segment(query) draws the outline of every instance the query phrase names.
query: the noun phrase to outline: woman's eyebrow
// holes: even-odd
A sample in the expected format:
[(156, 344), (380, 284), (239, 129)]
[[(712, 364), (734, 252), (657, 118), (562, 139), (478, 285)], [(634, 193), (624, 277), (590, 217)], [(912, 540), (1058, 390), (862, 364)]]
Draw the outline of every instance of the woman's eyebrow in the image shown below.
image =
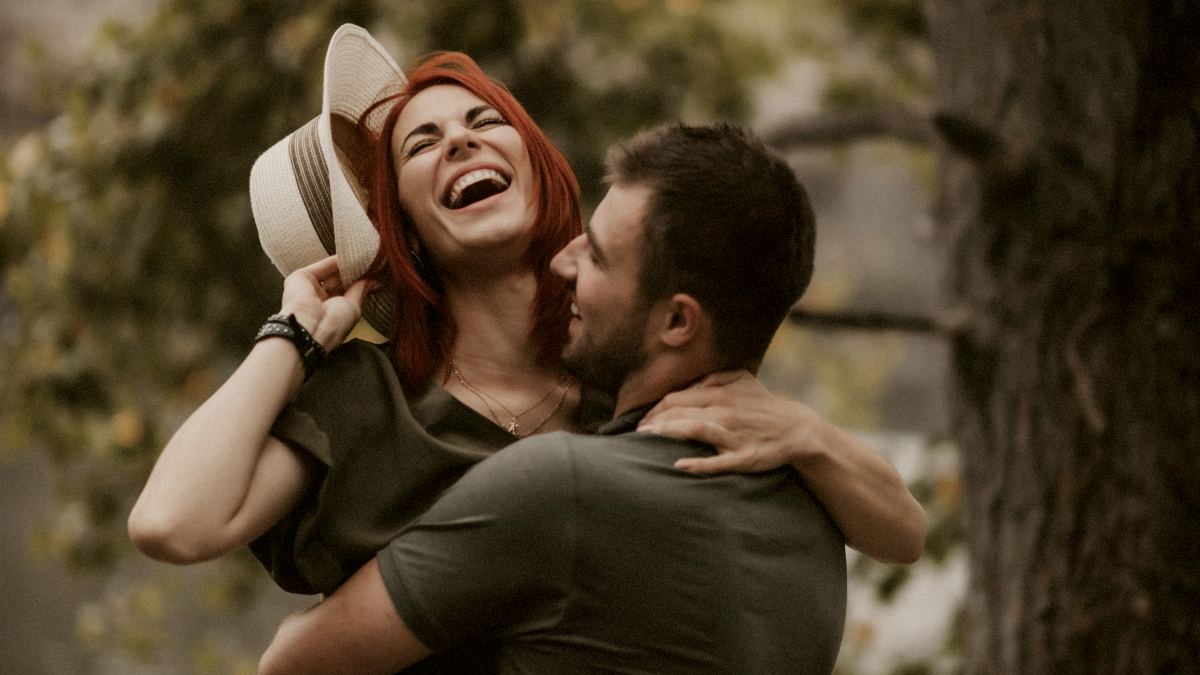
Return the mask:
[(481, 104), (483, 105), (476, 106), (468, 110), (464, 116), (465, 121), (469, 123), (475, 120), (481, 113), (488, 111), (495, 111), (495, 109), (492, 105), (486, 104)]
[(403, 148), (413, 136), (429, 134), (436, 132), (439, 126), (432, 122), (428, 122), (418, 126), (408, 133), (403, 140), (400, 147)]

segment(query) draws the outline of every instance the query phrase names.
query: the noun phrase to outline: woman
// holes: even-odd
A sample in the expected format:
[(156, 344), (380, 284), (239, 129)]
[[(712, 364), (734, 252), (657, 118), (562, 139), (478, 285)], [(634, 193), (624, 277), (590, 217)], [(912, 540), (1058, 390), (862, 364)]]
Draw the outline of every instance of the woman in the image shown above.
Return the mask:
[[(564, 286), (548, 269), (549, 259), (580, 231), (576, 184), (565, 161), (505, 88), (492, 82), (463, 54), (440, 54), (416, 67), (402, 93), (379, 104), (387, 113), (380, 130), (369, 129), (373, 150), (370, 195), (382, 245), (374, 279), (387, 278), (397, 290), (389, 348), (345, 339), (359, 316), (368, 280), (342, 288), (335, 256), (298, 270), (285, 279), (281, 314), (295, 317), (291, 327), (314, 338), (329, 355), (305, 383), (305, 363), (288, 339), (261, 338), (232, 377), (184, 423), (163, 451), (130, 517), (130, 537), (148, 556), (179, 564), (212, 559), (248, 543), (284, 589), (329, 594), (470, 466), (521, 436), (553, 430), (585, 431), (605, 415), (604, 403), (579, 387), (557, 364), (570, 308)], [(924, 539), (923, 514), (886, 460), (802, 407), (768, 395), (747, 376), (714, 377), (700, 387), (665, 399), (654, 430), (712, 441), (723, 452), (720, 469), (764, 470), (791, 461), (854, 544), (881, 559), (914, 559)]]

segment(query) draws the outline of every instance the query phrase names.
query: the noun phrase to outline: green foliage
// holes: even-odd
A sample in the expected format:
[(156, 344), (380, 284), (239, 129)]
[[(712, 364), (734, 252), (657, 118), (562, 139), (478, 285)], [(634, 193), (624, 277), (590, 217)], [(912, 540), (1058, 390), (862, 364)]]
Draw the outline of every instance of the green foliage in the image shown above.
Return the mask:
[(242, 350), (257, 321), (271, 306), (279, 283), (259, 251), (245, 192), (246, 176), (256, 153), (303, 120), (293, 111), (309, 96), (320, 55), (309, 45), (297, 51), (315, 53), (296, 63), (273, 57), (295, 38), (270, 22), (286, 24), (283, 10), (179, 2), (169, 5), (142, 31), (106, 25), (91, 53), (91, 67), (80, 71), (57, 95), (61, 113), (50, 125), (19, 140), (10, 157), (6, 187), (8, 207), (3, 222), (3, 302), (14, 309), (0, 338), (7, 353), (18, 355), (0, 386), (6, 440), (48, 451), (60, 468), (60, 489), (89, 526), (54, 528), (48, 553), (80, 567), (109, 569), (124, 545), (123, 513), (180, 410), (196, 404), (198, 382), (212, 382), (211, 369), (222, 368)]
[(919, 0), (853, 0), (841, 3), (842, 19), (838, 29), (828, 34), (829, 51), (838, 55), (826, 89), (825, 102), (828, 107), (841, 108), (903, 104), (910, 105), (923, 103), (928, 98), (932, 67), (927, 43), (923, 9), (924, 3)]

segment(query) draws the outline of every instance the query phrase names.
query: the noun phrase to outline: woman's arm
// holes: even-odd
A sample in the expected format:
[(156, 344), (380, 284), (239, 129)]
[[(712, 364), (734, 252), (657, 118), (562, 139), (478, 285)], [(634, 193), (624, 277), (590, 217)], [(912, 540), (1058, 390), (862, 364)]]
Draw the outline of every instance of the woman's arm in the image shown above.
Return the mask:
[(925, 513), (889, 462), (869, 446), (825, 421), (804, 405), (769, 393), (749, 372), (741, 371), (712, 374), (691, 388), (667, 395), (644, 419), (639, 430), (701, 441), (716, 447), (718, 456), (682, 459), (675, 466), (698, 473), (767, 471), (786, 464), (793, 466), (844, 533), (848, 545), (883, 562), (910, 563), (918, 559), (923, 549), (926, 530)]
[[(269, 435), (270, 426), (301, 386), (305, 374), (297, 349), (285, 338), (259, 340), (230, 379), (188, 418), (164, 448), (130, 514), (128, 528), (131, 539), (146, 555), (163, 561), (184, 564), (213, 559), (255, 539), (296, 505), (310, 477), (305, 461), (284, 444)], [(328, 350), (340, 345), (358, 318), (367, 282), (359, 281), (341, 295), (335, 255), (291, 274), (284, 282), (282, 313), (291, 313)]]

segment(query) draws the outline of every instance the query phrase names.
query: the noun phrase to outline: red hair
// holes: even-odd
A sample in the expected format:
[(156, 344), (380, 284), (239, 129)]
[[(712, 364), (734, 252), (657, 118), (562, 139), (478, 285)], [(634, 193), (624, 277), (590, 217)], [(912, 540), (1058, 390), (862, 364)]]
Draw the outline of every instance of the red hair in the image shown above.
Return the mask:
[[(401, 91), (376, 102), (359, 120), (359, 130), (371, 141), (371, 162), (368, 179), (372, 220), (380, 233), (381, 247), (372, 269), (373, 278), (390, 281), (395, 290), (390, 335), (395, 369), (402, 384), (411, 390), (421, 386), (450, 355), (457, 331), (446, 309), (444, 291), (415, 265), (407, 241), (413, 230), (401, 208), (391, 146), (391, 136), (401, 111), (416, 94), (434, 85), (447, 84), (463, 87), (496, 109), (522, 137), (530, 159), (534, 181), (532, 195), (537, 210), (531, 240), (525, 255), (525, 264), (534, 272), (537, 284), (530, 335), (537, 345), (539, 361), (548, 362), (559, 358), (567, 337), (569, 298), (566, 281), (550, 271), (549, 264), (554, 255), (582, 231), (578, 184), (568, 163), (505, 86), (489, 78), (469, 56), (453, 51), (432, 54), (411, 71)], [(378, 130), (370, 129), (370, 121), (385, 104), (392, 104)]]

